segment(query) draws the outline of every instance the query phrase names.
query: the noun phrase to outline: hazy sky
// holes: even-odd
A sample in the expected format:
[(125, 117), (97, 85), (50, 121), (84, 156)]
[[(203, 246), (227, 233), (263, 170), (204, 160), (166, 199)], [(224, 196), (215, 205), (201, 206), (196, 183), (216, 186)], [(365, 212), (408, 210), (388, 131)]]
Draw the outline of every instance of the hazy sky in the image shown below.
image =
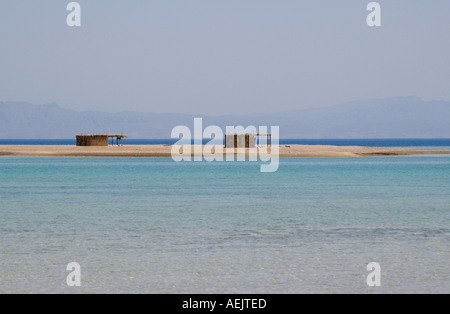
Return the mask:
[(35, 104), (56, 102), (62, 107), (80, 110), (165, 112), (214, 114), (282, 111), (332, 105), (352, 100), (416, 95), (425, 99), (450, 99), (450, 0), (400, 0), (378, 1), (382, 8), (382, 27), (370, 28), (366, 23), (368, 0), (201, 0), (92, 0), (78, 1), (82, 8), (82, 27), (70, 28), (66, 23), (68, 0), (0, 0), (0, 100), (28, 101)]

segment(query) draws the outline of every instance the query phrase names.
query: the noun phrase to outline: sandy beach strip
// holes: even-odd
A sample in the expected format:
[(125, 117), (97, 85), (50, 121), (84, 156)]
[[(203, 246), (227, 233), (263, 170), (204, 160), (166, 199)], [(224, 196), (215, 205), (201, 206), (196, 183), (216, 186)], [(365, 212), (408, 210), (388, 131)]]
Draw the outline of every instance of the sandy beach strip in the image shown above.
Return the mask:
[[(133, 145), (101, 147), (85, 147), (54, 145), (43, 146), (33, 145), (0, 145), (0, 156), (29, 156), (52, 157), (172, 157), (172, 146), (168, 145)], [(344, 146), (308, 145), (279, 145), (279, 156), (288, 158), (299, 157), (358, 157), (381, 156), (393, 156), (450, 154), (450, 151), (440, 150), (424, 150), (374, 147)], [(212, 153), (204, 153), (204, 157), (210, 156), (214, 156), (215, 151), (210, 147), (204, 146), (203, 151)], [(270, 156), (271, 152), (264, 149), (262, 149), (257, 153), (261, 156)], [(190, 148), (192, 156), (195, 149), (200, 150), (203, 148), (194, 146)], [(223, 156), (227, 153), (233, 153), (233, 149), (229, 150), (223, 149)], [(255, 154), (246, 150), (246, 156)], [(189, 156), (189, 149), (183, 152)], [(276, 152), (276, 149), (272, 148), (272, 154)], [(220, 153), (220, 149), (216, 151)]]

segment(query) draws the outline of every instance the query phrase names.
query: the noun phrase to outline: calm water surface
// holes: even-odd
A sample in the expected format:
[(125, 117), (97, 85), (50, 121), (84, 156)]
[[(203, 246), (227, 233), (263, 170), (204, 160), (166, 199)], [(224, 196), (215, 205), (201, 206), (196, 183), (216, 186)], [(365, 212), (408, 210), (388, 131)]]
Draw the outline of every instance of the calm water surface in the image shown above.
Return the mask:
[[(450, 293), (450, 257), (450, 156), (410, 156), (406, 157), (282, 159), (279, 171), (275, 173), (261, 173), (257, 163), (175, 163), (171, 159), (133, 158), (48, 158), (0, 157), (0, 293), (15, 292), (37, 292), (213, 293), (314, 293), (318, 292), (381, 293)], [(82, 266), (82, 288), (73, 289), (66, 286), (66, 265), (76, 261)], [(382, 287), (368, 288), (366, 264), (377, 261), (382, 266)]]

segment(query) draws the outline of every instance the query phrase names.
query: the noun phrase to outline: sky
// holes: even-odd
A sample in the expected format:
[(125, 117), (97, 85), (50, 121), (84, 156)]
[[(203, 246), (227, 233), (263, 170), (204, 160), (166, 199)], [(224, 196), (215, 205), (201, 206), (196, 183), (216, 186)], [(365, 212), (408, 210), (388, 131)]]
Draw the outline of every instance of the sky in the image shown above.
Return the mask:
[(425, 100), (450, 100), (450, 0), (381, 0), (381, 27), (369, 27), (366, 22), (368, 0), (271, 0), (94, 0), (78, 1), (81, 6), (81, 27), (69, 27), (66, 23), (68, 0), (0, 0), (0, 101), (23, 101), (37, 104), (56, 103), (65, 108), (81, 111), (94, 110), (111, 112), (128, 111), (221, 115), (287, 111), (330, 106), (354, 100), (416, 95)]

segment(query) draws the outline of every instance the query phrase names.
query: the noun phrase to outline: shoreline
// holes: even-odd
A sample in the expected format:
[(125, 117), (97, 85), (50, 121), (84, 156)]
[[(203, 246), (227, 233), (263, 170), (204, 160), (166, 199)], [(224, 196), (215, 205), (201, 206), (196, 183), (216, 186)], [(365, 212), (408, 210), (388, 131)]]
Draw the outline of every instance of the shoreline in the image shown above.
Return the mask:
[[(0, 156), (21, 156), (44, 157), (153, 157), (168, 158), (172, 157), (171, 151), (173, 146), (169, 145), (134, 145), (99, 147), (80, 147), (69, 145), (0, 145)], [(279, 157), (284, 158), (349, 157), (401, 156), (422, 155), (439, 155), (450, 154), (450, 151), (444, 150), (426, 150), (395, 148), (375, 147), (349, 146), (312, 145), (279, 145)], [(223, 149), (223, 156), (225, 157), (227, 153), (237, 156), (233, 149)], [(258, 153), (258, 156), (272, 156), (269, 149), (268, 154), (264, 149)], [(203, 157), (216, 156), (213, 154), (204, 152)], [(204, 150), (211, 151), (211, 147), (203, 145)], [(201, 149), (192, 145), (192, 157), (195, 149)], [(249, 151), (247, 148), (245, 156), (249, 157)], [(182, 156), (189, 156), (188, 152), (187, 154)], [(255, 156), (254, 152), (251, 156)]]

